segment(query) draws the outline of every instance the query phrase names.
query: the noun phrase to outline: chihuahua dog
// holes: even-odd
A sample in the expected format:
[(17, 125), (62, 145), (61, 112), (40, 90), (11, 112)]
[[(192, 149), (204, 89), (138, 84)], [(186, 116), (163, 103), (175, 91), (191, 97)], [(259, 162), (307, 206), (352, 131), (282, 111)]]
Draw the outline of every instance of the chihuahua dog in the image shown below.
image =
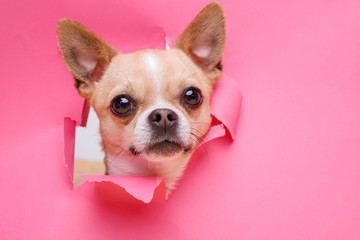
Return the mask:
[(155, 50), (147, 49), (128, 54), (122, 54), (88, 29), (73, 20), (67, 19), (61, 19), (58, 24), (58, 34), (60, 50), (66, 66), (73, 76), (78, 93), (90, 102), (100, 121), (100, 131), (103, 149), (105, 153), (106, 175), (158, 176), (164, 176), (167, 196), (174, 188), (177, 181), (181, 176), (193, 152), (209, 130), (212, 119), (210, 113), (210, 102), (213, 86), (220, 77), (222, 72), (221, 60), (225, 45), (225, 22), (224, 15), (221, 5), (217, 3), (211, 3), (204, 8), (189, 25), (170, 50)]

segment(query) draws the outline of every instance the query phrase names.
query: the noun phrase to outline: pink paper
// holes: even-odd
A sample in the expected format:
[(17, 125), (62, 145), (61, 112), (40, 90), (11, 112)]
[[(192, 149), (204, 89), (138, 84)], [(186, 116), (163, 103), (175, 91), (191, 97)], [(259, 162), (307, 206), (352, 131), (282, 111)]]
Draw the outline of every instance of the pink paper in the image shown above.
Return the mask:
[(64, 66), (57, 49), (56, 26), (58, 19), (67, 17), (81, 22), (124, 53), (145, 48), (164, 48), (164, 42), (173, 43), (189, 23), (209, 1), (167, 1), (163, 0), (127, 1), (104, 0), (54, 1), (34, 0), (30, 1), (4, 1), (0, 9), (0, 50), (1, 54), (0, 121), (0, 217), (0, 239), (240, 239), (244, 240), (283, 239), (360, 240), (360, 147), (360, 47), (360, 2), (351, 0), (273, 1), (221, 0), (226, 13), (227, 29), (227, 43), (223, 61), (225, 76), (230, 76), (241, 88), (242, 96), (241, 115), (236, 121), (222, 119), (219, 115), (225, 107), (232, 106), (231, 98), (227, 106), (214, 107), (213, 113), (226, 127), (216, 121), (208, 136), (220, 136), (224, 133), (237, 135), (233, 142), (230, 137), (219, 138), (202, 145), (200, 150), (195, 152), (178, 187), (165, 203), (161, 203), (161, 183), (155, 189), (152, 201), (147, 204), (130, 196), (124, 189), (110, 182), (86, 182), (74, 190), (63, 158), (70, 158), (71, 145), (64, 146), (64, 135), (70, 138), (75, 122), (63, 118), (68, 117), (82, 125), (83, 99), (77, 94), (70, 74)]
[[(145, 203), (149, 203), (153, 198), (155, 190), (157, 189), (164, 180), (160, 177), (148, 177), (126, 176), (110, 176), (82, 175), (78, 176), (85, 179), (89, 182), (111, 182), (119, 186), (124, 188), (126, 192), (130, 194), (137, 199), (141, 200)], [(163, 183), (161, 187), (162, 193), (161, 199), (165, 199), (165, 189)]]
[(76, 122), (72, 120), (69, 118), (65, 118), (64, 121), (64, 153), (65, 167), (67, 168), (70, 179), (73, 181), (74, 164), (75, 136), (75, 132)]
[(238, 86), (234, 80), (230, 77), (224, 74), (219, 82), (215, 86), (211, 101), (211, 111), (213, 116), (218, 120), (222, 122), (229, 131), (233, 140), (235, 137), (237, 125), (239, 118), (240, 109), (242, 100), (242, 96)]

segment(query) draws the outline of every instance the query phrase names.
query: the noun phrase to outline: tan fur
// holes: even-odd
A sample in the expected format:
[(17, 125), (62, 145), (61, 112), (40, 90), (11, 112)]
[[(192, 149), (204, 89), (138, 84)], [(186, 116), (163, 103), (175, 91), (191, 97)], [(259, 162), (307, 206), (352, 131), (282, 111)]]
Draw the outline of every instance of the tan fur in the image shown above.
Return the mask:
[[(106, 156), (105, 162), (108, 174), (156, 176), (164, 176), (168, 193), (174, 188), (176, 181), (181, 175), (193, 151), (209, 129), (211, 121), (210, 110), (210, 98), (212, 91), (212, 87), (221, 74), (221, 70), (219, 66), (225, 43), (225, 27), (224, 16), (221, 6), (217, 3), (213, 3), (206, 6), (179, 38), (173, 48), (167, 51), (157, 50), (144, 50), (128, 54), (118, 54), (117, 51), (89, 30), (74, 21), (66, 19), (59, 22), (58, 31), (60, 47), (65, 64), (79, 82), (78, 87), (79, 93), (90, 101), (100, 120), (100, 131), (103, 141), (103, 149)], [(159, 104), (166, 104), (176, 109), (186, 120), (190, 127), (191, 135), (187, 141), (191, 148), (186, 152), (178, 153), (173, 156), (153, 156), (141, 155), (135, 158), (129, 150), (132, 145), (138, 147), (138, 139), (133, 135), (139, 119), (146, 110)], [(120, 117), (110, 112), (110, 106), (113, 99), (120, 94), (128, 94), (136, 103), (136, 109), (129, 116)], [(187, 108), (181, 100), (184, 90), (190, 87), (195, 87), (201, 90), (203, 101), (200, 107), (193, 109)], [(205, 49), (209, 54), (204, 57), (195, 55)]]

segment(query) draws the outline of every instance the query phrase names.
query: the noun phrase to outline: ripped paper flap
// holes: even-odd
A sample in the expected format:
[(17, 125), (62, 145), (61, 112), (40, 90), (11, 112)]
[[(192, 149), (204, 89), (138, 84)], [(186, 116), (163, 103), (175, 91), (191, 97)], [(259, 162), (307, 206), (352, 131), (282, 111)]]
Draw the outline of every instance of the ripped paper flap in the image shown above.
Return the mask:
[(129, 176), (120, 176), (98, 175), (79, 175), (80, 178), (84, 178), (89, 182), (111, 182), (115, 184), (120, 187), (124, 188), (126, 192), (133, 196), (135, 198), (144, 202), (145, 203), (149, 203), (153, 198), (156, 189), (159, 187), (161, 192), (162, 198), (165, 198), (164, 184), (160, 184), (165, 180), (161, 177), (151, 177)]

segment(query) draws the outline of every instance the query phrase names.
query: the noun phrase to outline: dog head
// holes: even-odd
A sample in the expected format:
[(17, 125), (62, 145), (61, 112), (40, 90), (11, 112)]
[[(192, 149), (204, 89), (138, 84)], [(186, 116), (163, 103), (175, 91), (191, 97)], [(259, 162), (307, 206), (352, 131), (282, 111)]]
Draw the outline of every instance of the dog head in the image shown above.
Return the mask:
[(65, 64), (74, 77), (76, 88), (80, 95), (89, 100), (100, 120), (100, 128), (105, 152), (118, 152), (122, 150), (123, 154), (142, 157), (152, 161), (161, 161), (190, 155), (208, 131), (211, 123), (210, 108), (210, 98), (214, 83), (220, 78), (222, 70), (221, 59), (225, 44), (225, 23), (223, 10), (219, 4), (213, 2), (203, 9), (182, 34), (170, 50), (144, 50), (128, 54), (121, 54), (99, 37), (79, 23), (69, 19), (61, 19), (58, 24), (58, 33), (60, 48)]

